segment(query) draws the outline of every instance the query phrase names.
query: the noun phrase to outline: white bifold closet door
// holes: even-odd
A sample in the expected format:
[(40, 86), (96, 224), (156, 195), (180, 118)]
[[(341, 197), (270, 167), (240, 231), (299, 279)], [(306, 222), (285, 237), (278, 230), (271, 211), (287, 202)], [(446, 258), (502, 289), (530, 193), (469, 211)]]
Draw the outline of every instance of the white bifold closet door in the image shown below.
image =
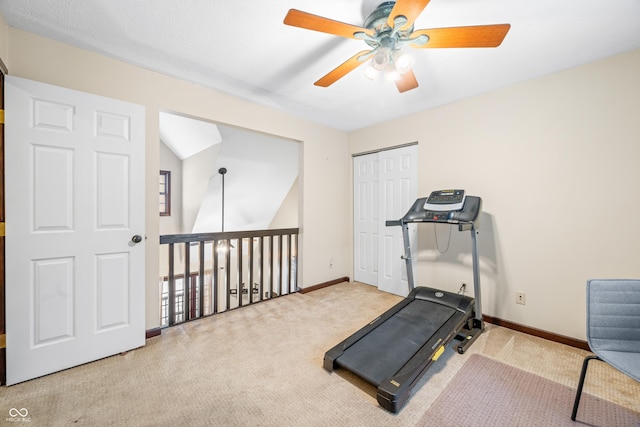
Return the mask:
[[(401, 226), (387, 227), (385, 221), (400, 219), (417, 199), (417, 153), (418, 145), (406, 146), (353, 157), (354, 191), (354, 280), (360, 282), (376, 286), (381, 290), (403, 296), (409, 293), (405, 261), (401, 258), (403, 251)], [(417, 228), (412, 224), (409, 228), (412, 249), (417, 248)]]

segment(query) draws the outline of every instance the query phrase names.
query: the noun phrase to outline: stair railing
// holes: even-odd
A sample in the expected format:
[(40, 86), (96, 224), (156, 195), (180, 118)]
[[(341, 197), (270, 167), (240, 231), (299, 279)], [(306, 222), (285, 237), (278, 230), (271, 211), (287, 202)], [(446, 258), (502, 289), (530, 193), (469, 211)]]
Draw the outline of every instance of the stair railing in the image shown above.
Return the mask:
[(297, 281), (298, 228), (267, 230), (165, 235), (160, 236), (160, 259), (161, 273), (159, 278), (161, 327), (170, 326), (296, 292), (298, 292)]

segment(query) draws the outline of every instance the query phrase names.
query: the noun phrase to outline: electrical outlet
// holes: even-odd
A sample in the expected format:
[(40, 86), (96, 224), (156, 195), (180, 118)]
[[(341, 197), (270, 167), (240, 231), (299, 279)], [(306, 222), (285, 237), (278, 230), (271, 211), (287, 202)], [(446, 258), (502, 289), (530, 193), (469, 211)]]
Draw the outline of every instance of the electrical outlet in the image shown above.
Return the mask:
[(526, 294), (523, 292), (516, 292), (516, 304), (526, 305)]

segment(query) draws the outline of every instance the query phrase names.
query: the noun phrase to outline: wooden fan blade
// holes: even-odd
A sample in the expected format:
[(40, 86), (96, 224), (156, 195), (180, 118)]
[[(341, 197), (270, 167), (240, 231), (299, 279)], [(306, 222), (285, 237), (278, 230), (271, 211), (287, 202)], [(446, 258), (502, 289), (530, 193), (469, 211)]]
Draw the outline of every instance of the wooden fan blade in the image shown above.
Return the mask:
[[(425, 8), (429, 2), (429, 0), (397, 0), (388, 18), (388, 25), (396, 30), (408, 30)], [(399, 28), (394, 28), (394, 19), (399, 16), (404, 16), (407, 20), (407, 22)]]
[(409, 69), (402, 77), (402, 78), (395, 83), (400, 93), (406, 92), (407, 91), (418, 87), (418, 83), (414, 73), (412, 69)]
[(316, 86), (327, 87), (334, 83), (341, 78), (362, 64), (366, 62), (366, 60), (359, 60), (360, 57), (364, 55), (369, 53), (370, 51), (366, 50), (358, 53), (330, 72), (320, 79), (314, 83)]
[(505, 37), (510, 28), (510, 24), (497, 24), (493, 25), (487, 25), (430, 29), (423, 29), (414, 31), (411, 35), (411, 40), (421, 35), (428, 35), (429, 41), (423, 45), (417, 44), (410, 44), (415, 48), (464, 48), (487, 47), (496, 47), (500, 45)]
[(288, 25), (339, 36), (347, 38), (356, 38), (353, 34), (360, 33), (364, 33), (370, 36), (374, 36), (374, 31), (361, 27), (344, 23), (298, 10), (294, 9), (290, 9), (283, 22)]

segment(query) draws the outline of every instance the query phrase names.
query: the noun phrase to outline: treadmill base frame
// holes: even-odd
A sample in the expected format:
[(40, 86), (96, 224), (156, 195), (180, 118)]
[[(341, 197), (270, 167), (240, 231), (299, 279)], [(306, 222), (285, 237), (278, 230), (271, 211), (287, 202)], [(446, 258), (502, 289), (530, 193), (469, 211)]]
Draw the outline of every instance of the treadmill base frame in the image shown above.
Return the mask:
[[(457, 310), (456, 313), (413, 355), (406, 362), (395, 374), (378, 384), (374, 384), (377, 388), (377, 400), (380, 406), (393, 413), (399, 412), (410, 397), (416, 384), (429, 368), (440, 356), (448, 344), (455, 338), (462, 340), (456, 347), (458, 353), (463, 354), (473, 343), (484, 330), (484, 323), (481, 317), (476, 319), (474, 299), (445, 291), (424, 287), (416, 287), (407, 297), (346, 339), (325, 353), (323, 364), (324, 369), (330, 372), (341, 367), (338, 360), (343, 353), (350, 347), (416, 299), (437, 303), (442, 303)], [(434, 298), (435, 293), (443, 297)]]

